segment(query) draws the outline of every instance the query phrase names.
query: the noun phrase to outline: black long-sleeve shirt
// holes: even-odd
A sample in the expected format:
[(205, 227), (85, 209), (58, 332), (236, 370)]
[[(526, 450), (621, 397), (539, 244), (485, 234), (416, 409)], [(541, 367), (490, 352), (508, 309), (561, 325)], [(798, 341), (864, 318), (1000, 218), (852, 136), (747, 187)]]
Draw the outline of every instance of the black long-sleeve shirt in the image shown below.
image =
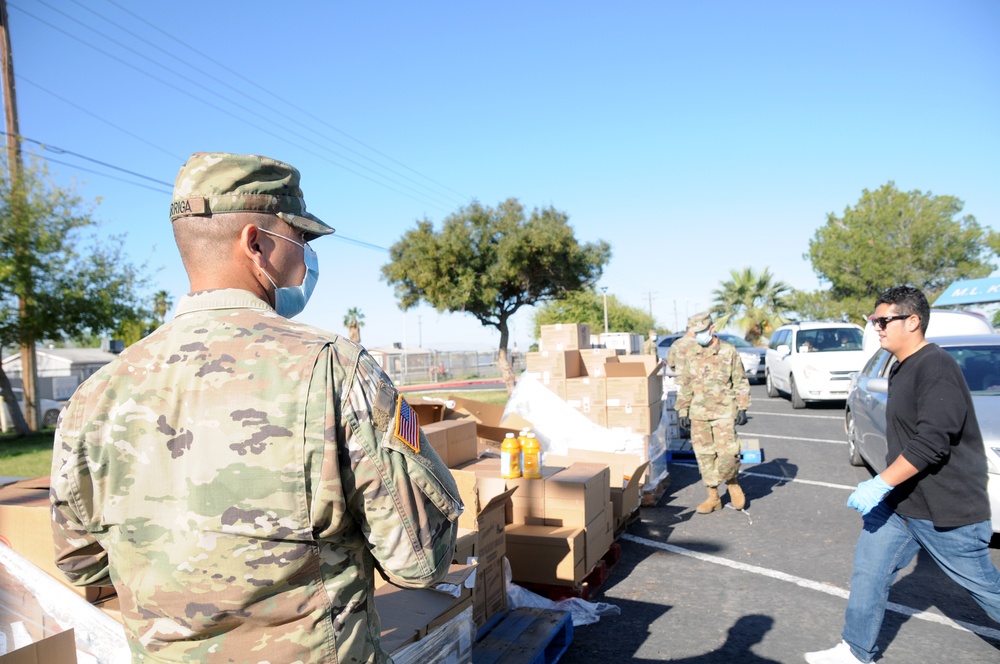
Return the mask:
[(950, 355), (935, 344), (928, 344), (895, 366), (890, 373), (887, 409), (887, 462), (891, 464), (900, 454), (921, 472), (895, 488), (886, 499), (901, 516), (929, 520), (937, 527), (958, 527), (991, 519), (987, 489), (987, 465), (982, 438), (969, 389), (957, 363)]

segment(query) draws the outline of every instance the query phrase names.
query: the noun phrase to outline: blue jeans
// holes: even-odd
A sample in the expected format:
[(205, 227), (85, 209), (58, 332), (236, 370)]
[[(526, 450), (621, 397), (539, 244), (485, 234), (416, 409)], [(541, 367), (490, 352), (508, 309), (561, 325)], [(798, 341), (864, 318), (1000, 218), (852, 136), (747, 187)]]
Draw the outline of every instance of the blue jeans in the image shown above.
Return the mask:
[(888, 598), (889, 589), (900, 571), (910, 563), (920, 548), (924, 549), (947, 575), (969, 592), (975, 600), (995, 621), (1000, 622), (1000, 573), (990, 560), (988, 547), (992, 531), (990, 520), (955, 528), (936, 528), (931, 521), (901, 517), (883, 503), (878, 504), (864, 519), (864, 526), (856, 546), (845, 624), (842, 635), (856, 657), (865, 662), (872, 662), (877, 651), (876, 643), (880, 630)]

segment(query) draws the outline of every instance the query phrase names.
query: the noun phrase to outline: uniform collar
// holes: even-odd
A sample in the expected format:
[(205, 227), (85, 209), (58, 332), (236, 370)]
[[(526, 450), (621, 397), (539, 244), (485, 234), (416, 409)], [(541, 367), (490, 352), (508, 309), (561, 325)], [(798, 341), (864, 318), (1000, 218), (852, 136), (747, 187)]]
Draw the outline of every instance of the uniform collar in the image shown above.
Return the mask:
[(254, 309), (274, 313), (273, 307), (252, 293), (242, 289), (213, 289), (189, 293), (183, 296), (179, 302), (176, 313), (177, 316), (198, 311), (222, 309)]

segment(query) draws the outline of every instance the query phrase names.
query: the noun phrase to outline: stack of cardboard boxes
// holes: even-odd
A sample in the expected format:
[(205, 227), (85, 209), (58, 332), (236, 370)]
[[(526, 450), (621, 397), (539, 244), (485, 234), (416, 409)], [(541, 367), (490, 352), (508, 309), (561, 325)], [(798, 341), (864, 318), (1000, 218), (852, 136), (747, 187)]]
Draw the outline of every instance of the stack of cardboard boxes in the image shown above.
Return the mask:
[(651, 434), (659, 424), (662, 410), (663, 382), (657, 358), (653, 356), (620, 354), (620, 350), (612, 348), (590, 348), (590, 326), (579, 324), (542, 325), (539, 351), (527, 353), (527, 372), (595, 424), (609, 429), (641, 434)]

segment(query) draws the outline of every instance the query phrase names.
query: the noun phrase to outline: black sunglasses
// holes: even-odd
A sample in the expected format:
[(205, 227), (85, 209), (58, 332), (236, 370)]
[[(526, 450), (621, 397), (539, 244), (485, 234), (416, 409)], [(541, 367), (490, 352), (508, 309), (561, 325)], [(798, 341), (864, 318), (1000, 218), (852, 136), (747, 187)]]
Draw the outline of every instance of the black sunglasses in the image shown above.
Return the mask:
[(889, 322), (896, 320), (901, 320), (909, 318), (912, 315), (893, 315), (895, 316), (879, 317), (869, 317), (869, 320), (875, 328), (884, 330)]

